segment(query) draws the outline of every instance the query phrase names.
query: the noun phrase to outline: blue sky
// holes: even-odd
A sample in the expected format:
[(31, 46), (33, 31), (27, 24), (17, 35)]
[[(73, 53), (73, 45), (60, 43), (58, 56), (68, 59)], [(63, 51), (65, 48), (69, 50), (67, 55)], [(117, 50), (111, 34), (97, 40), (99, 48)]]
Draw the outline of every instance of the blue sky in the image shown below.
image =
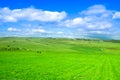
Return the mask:
[(3, 37), (13, 36), (28, 37), (59, 37), (78, 38), (93, 38), (112, 39), (120, 39), (120, 9), (119, 0), (113, 0), (115, 1), (109, 0), (0, 0), (0, 36)]

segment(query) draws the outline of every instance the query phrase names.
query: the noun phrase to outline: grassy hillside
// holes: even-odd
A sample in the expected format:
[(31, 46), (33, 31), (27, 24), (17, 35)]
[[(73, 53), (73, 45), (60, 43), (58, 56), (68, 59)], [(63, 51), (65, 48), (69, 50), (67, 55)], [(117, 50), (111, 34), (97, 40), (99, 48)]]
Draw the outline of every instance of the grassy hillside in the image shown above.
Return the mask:
[(78, 40), (68, 39), (64, 39), (56, 38), (58, 39), (48, 38), (0, 38), (0, 80), (120, 80), (120, 45), (119, 41), (106, 41)]

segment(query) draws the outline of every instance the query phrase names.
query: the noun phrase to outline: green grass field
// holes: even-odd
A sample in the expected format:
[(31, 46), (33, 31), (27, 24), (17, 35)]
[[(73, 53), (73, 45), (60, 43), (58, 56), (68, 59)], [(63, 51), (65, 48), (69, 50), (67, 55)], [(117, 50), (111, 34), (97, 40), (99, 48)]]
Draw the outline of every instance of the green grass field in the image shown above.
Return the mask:
[(120, 80), (120, 43), (118, 42), (109, 42), (101, 41), (83, 40), (61, 39), (60, 38), (56, 39), (50, 38), (0, 38), (0, 80)]

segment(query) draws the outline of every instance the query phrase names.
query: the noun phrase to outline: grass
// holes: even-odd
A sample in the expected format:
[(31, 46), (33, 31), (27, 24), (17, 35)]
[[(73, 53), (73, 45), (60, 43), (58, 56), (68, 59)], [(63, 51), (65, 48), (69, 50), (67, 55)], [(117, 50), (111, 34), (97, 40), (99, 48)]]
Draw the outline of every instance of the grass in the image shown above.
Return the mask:
[(120, 43), (112, 42), (108, 41), (106, 42), (87, 40), (89, 41), (82, 40), (62, 39), (42, 38), (0, 38), (0, 80), (120, 80)]

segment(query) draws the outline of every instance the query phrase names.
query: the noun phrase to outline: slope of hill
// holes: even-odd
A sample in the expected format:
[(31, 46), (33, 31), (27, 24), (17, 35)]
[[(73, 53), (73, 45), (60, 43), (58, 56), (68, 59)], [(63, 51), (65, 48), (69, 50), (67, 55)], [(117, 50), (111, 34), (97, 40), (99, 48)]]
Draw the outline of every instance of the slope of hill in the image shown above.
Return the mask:
[(113, 42), (107, 41), (109, 42), (90, 40), (75, 40), (71, 39), (53, 38), (14, 38), (11, 37), (7, 38), (0, 38), (0, 80), (119, 80), (120, 78), (120, 47), (120, 43), (118, 42)]

